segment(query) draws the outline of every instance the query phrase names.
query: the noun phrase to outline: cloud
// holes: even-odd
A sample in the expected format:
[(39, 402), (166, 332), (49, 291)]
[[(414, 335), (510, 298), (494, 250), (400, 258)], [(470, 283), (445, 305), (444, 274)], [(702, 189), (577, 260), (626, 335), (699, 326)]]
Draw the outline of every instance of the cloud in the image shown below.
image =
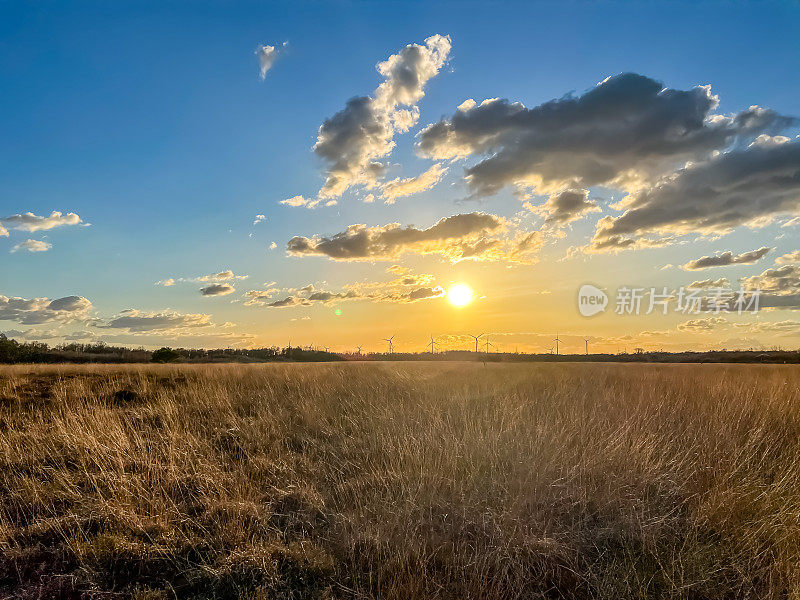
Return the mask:
[(780, 265), (785, 264), (796, 263), (800, 263), (800, 250), (796, 250), (789, 253), (787, 253), (776, 258), (775, 262)]
[(788, 264), (778, 268), (766, 270), (759, 275), (747, 278), (743, 280), (747, 289), (754, 289), (758, 288), (765, 292), (776, 292), (782, 294), (800, 293), (800, 265), (794, 265)]
[(310, 209), (315, 208), (320, 205), (321, 201), (322, 200), (306, 198), (302, 195), (298, 195), (281, 201), (278, 203), (292, 207), (304, 207)]
[(29, 239), (14, 245), (9, 252), (14, 253), (22, 250), (34, 253), (41, 252), (46, 252), (52, 248), (52, 244), (44, 241)]
[(448, 170), (437, 163), (432, 166), (426, 171), (418, 176), (404, 179), (398, 178), (385, 183), (381, 187), (383, 196), (387, 204), (393, 204), (397, 198), (408, 196), (427, 190), (435, 186)]
[(0, 237), (9, 237), (9, 233), (7, 229), (0, 223)]
[[(271, 45), (262, 45), (255, 51), (258, 58), (260, 73), (260, 78), (264, 79), (268, 71), (270, 70), (281, 53), (281, 49)], [(282, 47), (286, 47), (288, 42), (284, 42)]]
[(344, 301), (365, 300), (376, 302), (389, 302), (410, 303), (429, 299), (442, 298), (446, 291), (440, 286), (429, 285), (433, 282), (433, 275), (414, 275), (406, 271), (399, 278), (388, 282), (361, 282), (345, 286), (341, 291), (332, 291), (316, 288), (312, 283), (283, 298), (272, 301), (272, 297), (280, 290), (275, 289), (265, 290), (253, 290), (246, 293), (248, 300), (244, 305), (251, 306), (255, 305), (276, 308), (282, 308), (300, 306), (311, 306), (315, 304), (327, 304)]
[(794, 217), (782, 224), (781, 227), (784, 228), (792, 227), (800, 225), (800, 216), (798, 217)]
[(127, 330), (129, 332), (170, 331), (177, 331), (212, 326), (210, 314), (186, 314), (175, 311), (145, 312), (134, 309), (127, 309), (106, 323), (95, 325), (99, 328)]
[(734, 327), (744, 329), (751, 333), (775, 333), (790, 336), (800, 334), (800, 321), (786, 320), (777, 322), (761, 321), (754, 323), (735, 323)]
[(344, 261), (377, 261), (392, 260), (405, 253), (439, 254), (455, 262), (464, 258), (481, 258), (491, 247), (485, 236), (505, 230), (507, 226), (505, 219), (494, 215), (478, 212), (473, 212), (443, 218), (431, 227), (424, 229), (392, 223), (384, 226), (368, 227), (363, 224), (350, 225), (344, 232), (328, 237), (294, 237), (288, 242), (287, 251), (291, 256), (325, 256), (333, 260)]
[(584, 187), (602, 184), (629, 190), (687, 161), (701, 159), (737, 140), (779, 130), (793, 124), (794, 120), (756, 106), (732, 116), (713, 114), (719, 102), (707, 85), (684, 91), (666, 88), (662, 83), (642, 75), (625, 73), (604, 80), (581, 96), (568, 96), (528, 109), (522, 103), (499, 99), (466, 102), (449, 118), (426, 127), (419, 135), (418, 152), (437, 161), (482, 155), (478, 163), (466, 169), (466, 177), (470, 190), (477, 195), (493, 195), (508, 184), (521, 188), (537, 188), (540, 193), (552, 193), (573, 185)]
[(764, 270), (760, 275), (744, 278), (741, 283), (745, 289), (751, 290), (760, 289), (759, 306), (765, 308), (789, 308), (793, 309), (800, 308), (800, 264), (787, 264), (777, 268)]
[(721, 317), (709, 317), (707, 318), (693, 319), (680, 324), (677, 326), (678, 330), (691, 333), (709, 333), (716, 329), (723, 327), (729, 324), (725, 318)]
[(92, 308), (92, 304), (88, 299), (78, 296), (70, 296), (52, 300), (45, 298), (26, 299), (17, 297), (9, 297), (0, 295), (0, 321), (5, 320), (17, 322), (21, 324), (33, 325), (51, 322), (57, 322), (66, 323), (76, 321), (86, 320)]
[(730, 281), (726, 278), (713, 279), (709, 278), (709, 279), (694, 281), (687, 286), (687, 288), (701, 289), (714, 288), (730, 288)]
[(216, 296), (227, 295), (232, 293), (236, 290), (232, 285), (226, 284), (211, 284), (211, 285), (204, 287), (200, 289), (201, 294), (205, 296)]
[(253, 225), (256, 225), (262, 222), (266, 221), (267, 217), (266, 216), (262, 214), (257, 214), (253, 222)]
[[(190, 278), (170, 278), (156, 282), (156, 285), (167, 287), (173, 286), (177, 283), (184, 283), (188, 282), (195, 283), (215, 283), (230, 282), (238, 280), (244, 280), (248, 278), (248, 275), (237, 275), (231, 270), (225, 270), (216, 273)], [(221, 292), (212, 293), (204, 295), (219, 295)], [(215, 286), (209, 286), (206, 290)]]
[(323, 122), (319, 129), (314, 150), (316, 154), (329, 164), (325, 182), (318, 194), (320, 198), (331, 198), (339, 196), (351, 186), (363, 185), (369, 188), (375, 187), (385, 171), (385, 165), (379, 160), (390, 154), (395, 146), (394, 134), (406, 131), (416, 123), (418, 118), (417, 103), (423, 98), (426, 83), (438, 73), (447, 59), (452, 45), (448, 36), (434, 35), (425, 40), (425, 45), (410, 44), (376, 66), (384, 80), (371, 96), (363, 96), (350, 99), (342, 110)]
[(643, 236), (671, 234), (680, 235), (692, 233), (711, 234), (723, 234), (740, 225), (759, 226), (778, 215), (796, 213), (800, 208), (800, 141), (788, 141), (778, 144), (768, 144), (763, 139), (745, 148), (733, 150), (715, 156), (704, 162), (692, 164), (660, 180), (654, 185), (633, 194), (627, 199), (625, 212), (619, 217), (605, 217), (599, 221), (592, 245), (593, 251), (607, 251), (633, 247), (644, 242), (658, 242)]
[(43, 230), (49, 230), (58, 227), (82, 224), (82, 221), (78, 215), (74, 213), (69, 213), (65, 214), (54, 210), (49, 217), (38, 216), (31, 212), (0, 218), (0, 236), (4, 236), (3, 231), (8, 235), (6, 228), (16, 229), (22, 231), (33, 232)]
[(595, 202), (588, 199), (589, 191), (584, 189), (567, 188), (551, 195), (545, 204), (539, 207), (534, 207), (534, 212), (542, 214), (546, 217), (546, 222), (562, 224), (571, 222), (579, 219), (589, 212), (599, 212), (601, 210)]
[(759, 249), (735, 255), (730, 250), (714, 256), (704, 256), (700, 258), (692, 260), (683, 265), (682, 269), (689, 270), (700, 270), (712, 267), (725, 266), (736, 264), (753, 264), (762, 258), (773, 249), (767, 247), (761, 247)]
[[(264, 302), (262, 304), (269, 307), (280, 308), (296, 306), (300, 305), (309, 306), (313, 303), (305, 298), (294, 296), (288, 296), (279, 300)], [(248, 305), (259, 304), (258, 297), (254, 297), (252, 302), (245, 303)]]
[(8, 338), (26, 341), (41, 341), (61, 337), (59, 333), (55, 330), (49, 330), (45, 331), (33, 328), (24, 331), (18, 330), (9, 330), (2, 333)]
[(231, 269), (199, 277), (191, 281), (204, 282), (217, 282), (222, 281), (243, 280), (248, 278), (248, 275), (236, 275)]

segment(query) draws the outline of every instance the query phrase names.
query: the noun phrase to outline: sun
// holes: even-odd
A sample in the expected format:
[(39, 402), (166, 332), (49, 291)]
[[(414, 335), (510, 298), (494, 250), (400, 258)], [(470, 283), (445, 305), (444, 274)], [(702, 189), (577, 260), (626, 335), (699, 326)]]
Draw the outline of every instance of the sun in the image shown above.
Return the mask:
[(457, 307), (461, 307), (470, 303), (474, 298), (474, 292), (468, 285), (461, 283), (451, 286), (447, 292), (447, 300), (453, 305)]

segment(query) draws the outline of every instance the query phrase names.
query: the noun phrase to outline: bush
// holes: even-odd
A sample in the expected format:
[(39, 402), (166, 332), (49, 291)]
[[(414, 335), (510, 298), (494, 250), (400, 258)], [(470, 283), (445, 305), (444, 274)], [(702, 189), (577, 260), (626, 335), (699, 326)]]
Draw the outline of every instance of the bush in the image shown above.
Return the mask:
[(180, 358), (180, 354), (176, 351), (170, 348), (164, 347), (160, 349), (153, 352), (152, 359), (153, 362), (161, 363), (176, 362)]

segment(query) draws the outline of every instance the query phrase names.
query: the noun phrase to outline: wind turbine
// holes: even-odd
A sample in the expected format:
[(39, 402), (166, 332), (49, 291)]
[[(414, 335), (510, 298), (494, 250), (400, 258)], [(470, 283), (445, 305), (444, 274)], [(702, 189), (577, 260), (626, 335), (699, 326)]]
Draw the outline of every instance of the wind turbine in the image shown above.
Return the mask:
[(435, 354), (435, 350), (436, 344), (433, 336), (431, 334), (429, 344), (425, 348), (430, 347), (431, 351), (431, 354)]
[(558, 355), (559, 353), (559, 344), (560, 340), (557, 333), (555, 340), (554, 338), (555, 344), (555, 354)]
[(585, 343), (585, 352), (587, 356), (589, 354), (588, 349), (589, 338), (586, 338), (584, 339)]
[(489, 348), (492, 347), (496, 349), (497, 348), (494, 344), (490, 342), (488, 338), (486, 338), (485, 341), (486, 352), (487, 354), (491, 352), (490, 351)]
[(329, 347), (327, 346), (324, 347), (326, 353), (329, 352)]
[(360, 355), (362, 351), (362, 346), (358, 345), (360, 346), (357, 346), (357, 353)]
[(468, 336), (473, 338), (475, 341), (475, 349), (476, 355), (478, 352), (478, 339), (486, 334), (482, 333), (476, 336), (469, 334), (467, 334)]
[(388, 352), (389, 354), (393, 353), (393, 342), (392, 342), (394, 335), (389, 338), (384, 338), (383, 341), (387, 341), (388, 343)]

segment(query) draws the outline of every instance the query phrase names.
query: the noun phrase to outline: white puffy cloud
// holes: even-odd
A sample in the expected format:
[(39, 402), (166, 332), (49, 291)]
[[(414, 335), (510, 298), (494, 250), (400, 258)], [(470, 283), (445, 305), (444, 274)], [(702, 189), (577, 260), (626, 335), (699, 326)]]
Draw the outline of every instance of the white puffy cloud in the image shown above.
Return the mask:
[(688, 270), (700, 270), (713, 267), (734, 265), (735, 264), (753, 264), (762, 258), (773, 249), (767, 247), (761, 247), (759, 249), (734, 255), (730, 250), (714, 256), (704, 256), (700, 258), (692, 260), (683, 265), (683, 269)]
[(800, 263), (800, 250), (796, 250), (789, 253), (787, 253), (776, 258), (775, 262), (780, 265), (785, 264)]
[(254, 220), (252, 225), (256, 225), (267, 220), (267, 219), (266, 215), (261, 214), (257, 214), (259, 215), (256, 215)]
[(687, 288), (703, 289), (710, 288), (730, 288), (730, 283), (728, 279), (723, 277), (724, 278), (714, 279), (711, 278), (703, 280), (697, 280), (690, 283)]
[(416, 105), (423, 96), (426, 83), (439, 72), (447, 59), (451, 46), (449, 36), (433, 35), (425, 40), (425, 45), (410, 44), (376, 66), (384, 80), (372, 95), (352, 98), (343, 109), (320, 125), (314, 152), (329, 164), (324, 185), (318, 195), (323, 199), (339, 196), (351, 186), (360, 185), (376, 187), (385, 170), (385, 165), (379, 160), (390, 154), (395, 146), (394, 133), (406, 131), (416, 123), (419, 115)]
[(387, 204), (393, 204), (397, 198), (408, 196), (425, 191), (435, 186), (448, 170), (437, 163), (418, 176), (409, 178), (397, 178), (385, 183), (381, 186), (382, 194)]
[(13, 253), (21, 251), (26, 251), (34, 253), (45, 252), (52, 248), (52, 244), (44, 241), (29, 239), (13, 246), (9, 252)]
[(280, 201), (280, 205), (281, 204), (292, 207), (304, 207), (310, 209), (315, 208), (320, 205), (321, 201), (320, 199), (315, 199), (307, 198), (301, 195), (298, 195), (293, 197)]
[(93, 304), (87, 299), (79, 296), (69, 296), (53, 300), (46, 298), (38, 298), (28, 299), (17, 297), (9, 297), (0, 295), (0, 321), (5, 320), (17, 322), (21, 324), (33, 325), (51, 322), (69, 323), (70, 322), (87, 320)]
[(2, 227), (20, 230), (21, 231), (33, 232), (43, 230), (49, 230), (58, 227), (82, 224), (82, 221), (78, 215), (74, 213), (65, 214), (54, 210), (49, 216), (38, 216), (31, 212), (0, 218), (0, 236), (2, 236), (4, 230), (8, 236), (7, 230)]
[[(229, 269), (222, 271), (201, 276), (186, 278), (169, 278), (156, 282), (156, 285), (167, 287), (171, 287), (178, 283), (207, 283), (216, 284), (248, 279), (249, 275), (238, 275)], [(203, 295), (216, 295), (214, 293), (206, 294)], [(219, 291), (215, 293), (219, 296)]]
[(761, 293), (759, 301), (760, 306), (766, 308), (788, 308), (795, 309), (800, 308), (800, 264), (786, 264), (777, 268), (764, 270), (761, 274), (743, 279), (743, 288), (752, 290), (760, 289)]
[(192, 281), (205, 282), (214, 282), (238, 280), (243, 280), (248, 278), (248, 275), (237, 275), (231, 270), (225, 270), (220, 272), (198, 277)]

